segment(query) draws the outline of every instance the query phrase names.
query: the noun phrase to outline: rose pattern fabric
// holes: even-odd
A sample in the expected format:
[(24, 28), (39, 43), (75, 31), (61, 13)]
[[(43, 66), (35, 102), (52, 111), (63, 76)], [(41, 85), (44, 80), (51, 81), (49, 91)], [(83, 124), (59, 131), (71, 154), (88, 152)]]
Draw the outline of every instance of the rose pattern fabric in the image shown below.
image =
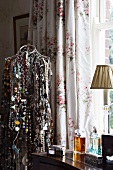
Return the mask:
[[(29, 38), (33, 34), (32, 42), (36, 45), (39, 52), (45, 55), (50, 56), (52, 65), (52, 71), (53, 75), (52, 77), (51, 100), (52, 113), (56, 123), (56, 136), (57, 144), (65, 145), (68, 148), (73, 148), (73, 138), (75, 129), (78, 128), (86, 130), (87, 136), (93, 125), (92, 97), (90, 89), (91, 79), (91, 60), (90, 53), (89, 30), (89, 0), (49, 0), (49, 2), (46, 0), (32, 0), (32, 5), (33, 3), (37, 7), (31, 15), (38, 23), (34, 22), (33, 21), (34, 25), (30, 22), (29, 27)], [(34, 28), (32, 31), (32, 25)], [(32, 20), (30, 17), (30, 21)]]

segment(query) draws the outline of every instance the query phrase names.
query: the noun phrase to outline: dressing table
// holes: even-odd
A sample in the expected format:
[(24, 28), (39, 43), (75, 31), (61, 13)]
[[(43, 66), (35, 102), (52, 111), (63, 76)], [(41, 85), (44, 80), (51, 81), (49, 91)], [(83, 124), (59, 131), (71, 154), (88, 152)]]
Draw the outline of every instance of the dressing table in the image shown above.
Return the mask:
[[(43, 152), (45, 153), (32, 153), (32, 160), (33, 166), (33, 170), (101, 170), (103, 169), (102, 165), (99, 167), (97, 167), (91, 164), (85, 162), (86, 155), (84, 154), (73, 154), (73, 152), (71, 151), (66, 151), (66, 152), (65, 156), (61, 157), (48, 156), (47, 153)], [(109, 170), (109, 169), (110, 168), (106, 169)], [(112, 167), (113, 169), (113, 166)]]

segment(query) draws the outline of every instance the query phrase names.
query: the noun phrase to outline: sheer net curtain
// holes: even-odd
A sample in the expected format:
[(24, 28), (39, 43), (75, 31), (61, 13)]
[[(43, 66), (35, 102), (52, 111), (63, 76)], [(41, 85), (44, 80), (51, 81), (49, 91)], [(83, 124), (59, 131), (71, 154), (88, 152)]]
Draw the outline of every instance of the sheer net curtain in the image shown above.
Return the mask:
[(90, 56), (89, 33), (89, 1), (87, 0), (39, 0), (31, 0), (29, 25), (28, 38), (37, 48), (40, 53), (51, 57), (52, 67), (52, 72), (53, 74), (52, 79), (51, 100), (51, 104), (52, 112), (54, 120), (54, 124), (56, 123), (56, 135), (57, 144), (61, 144), (71, 149), (73, 148), (73, 143), (74, 129), (78, 128), (86, 130), (87, 136), (93, 125), (92, 97), (90, 88), (91, 80), (91, 60)]

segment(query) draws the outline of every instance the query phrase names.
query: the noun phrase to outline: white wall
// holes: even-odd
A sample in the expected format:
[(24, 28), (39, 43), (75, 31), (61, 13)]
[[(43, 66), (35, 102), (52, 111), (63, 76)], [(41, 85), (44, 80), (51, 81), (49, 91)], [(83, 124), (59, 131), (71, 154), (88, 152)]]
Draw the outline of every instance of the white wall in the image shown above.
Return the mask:
[(2, 77), (3, 73), (4, 65), (5, 58), (10, 56), (14, 55), (14, 45), (13, 28), (13, 17), (16, 16), (24, 14), (29, 13), (30, 5), (30, 0), (3, 0), (1, 1), (0, 2), (0, 99), (1, 99), (2, 81)]

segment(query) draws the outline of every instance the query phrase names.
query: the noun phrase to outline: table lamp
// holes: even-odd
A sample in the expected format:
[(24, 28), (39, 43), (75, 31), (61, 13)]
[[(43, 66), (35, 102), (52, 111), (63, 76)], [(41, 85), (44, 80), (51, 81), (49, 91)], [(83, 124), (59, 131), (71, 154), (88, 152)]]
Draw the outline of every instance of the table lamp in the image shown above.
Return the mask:
[(90, 88), (93, 89), (104, 89), (104, 111), (105, 109), (107, 113), (108, 112), (107, 120), (108, 119), (107, 121), (106, 119), (108, 128), (107, 130), (109, 134), (110, 133), (110, 129), (109, 116), (109, 109), (111, 105), (108, 105), (108, 89), (113, 89), (113, 67), (110, 65), (97, 65), (96, 68)]

